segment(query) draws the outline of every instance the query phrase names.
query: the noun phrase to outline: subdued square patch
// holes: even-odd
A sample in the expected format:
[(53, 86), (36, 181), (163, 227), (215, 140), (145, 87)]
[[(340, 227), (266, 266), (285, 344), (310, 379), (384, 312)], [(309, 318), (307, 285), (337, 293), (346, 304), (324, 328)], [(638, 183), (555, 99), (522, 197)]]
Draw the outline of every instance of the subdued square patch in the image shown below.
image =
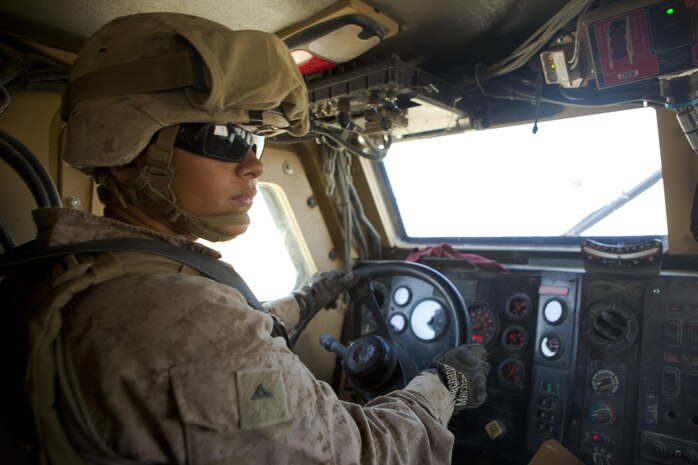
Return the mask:
[(237, 385), (240, 416), (240, 428), (249, 429), (276, 424), (288, 420), (288, 410), (282, 372), (278, 367), (273, 369), (246, 370), (238, 372), (236, 381)]

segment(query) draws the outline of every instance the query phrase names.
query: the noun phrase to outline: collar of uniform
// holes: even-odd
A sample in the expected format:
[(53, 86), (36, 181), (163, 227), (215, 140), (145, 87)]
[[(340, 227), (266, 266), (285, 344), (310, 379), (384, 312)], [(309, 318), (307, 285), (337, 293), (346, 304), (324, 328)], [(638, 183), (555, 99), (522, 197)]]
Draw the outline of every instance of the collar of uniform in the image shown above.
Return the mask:
[(64, 245), (91, 240), (113, 238), (148, 238), (162, 241), (207, 255), (217, 259), (221, 257), (220, 253), (201, 244), (182, 237), (168, 235), (146, 228), (133, 225), (109, 218), (94, 215), (90, 213), (74, 209), (64, 208), (40, 208), (32, 211), (37, 230), (36, 244), (41, 247)]

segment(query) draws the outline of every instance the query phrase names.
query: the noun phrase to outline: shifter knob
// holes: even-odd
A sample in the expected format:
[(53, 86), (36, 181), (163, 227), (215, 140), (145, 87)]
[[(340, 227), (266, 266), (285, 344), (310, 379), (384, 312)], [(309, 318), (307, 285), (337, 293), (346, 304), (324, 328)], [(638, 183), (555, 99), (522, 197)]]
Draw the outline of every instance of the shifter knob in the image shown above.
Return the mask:
[(325, 333), (320, 336), (320, 343), (323, 348), (336, 354), (340, 359), (346, 358), (347, 348), (338, 341), (335, 337), (328, 333)]

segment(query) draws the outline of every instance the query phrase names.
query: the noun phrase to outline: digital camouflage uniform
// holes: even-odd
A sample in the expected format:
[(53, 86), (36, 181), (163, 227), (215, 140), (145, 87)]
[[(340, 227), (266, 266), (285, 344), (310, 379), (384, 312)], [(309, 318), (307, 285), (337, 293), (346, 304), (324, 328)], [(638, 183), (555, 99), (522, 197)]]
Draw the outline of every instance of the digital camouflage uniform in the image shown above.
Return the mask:
[[(126, 274), (80, 292), (63, 309), (62, 339), (96, 434), (114, 459), (143, 463), (236, 464), (328, 464), (413, 464), (450, 463), (453, 437), (445, 426), (453, 411), (453, 399), (435, 374), (419, 374), (405, 389), (378, 398), (364, 406), (339, 401), (329, 385), (316, 379), (279, 337), (271, 337), (272, 317), (249, 306), (238, 291), (200, 276), (174, 273)], [(39, 246), (52, 246), (106, 238), (139, 238), (166, 242), (214, 256), (218, 253), (194, 242), (74, 210), (62, 209), (42, 209), (35, 211)], [(292, 296), (267, 305), (288, 328), (298, 322), (298, 308)], [(64, 408), (62, 413), (69, 435), (72, 412)], [(88, 459), (94, 451), (81, 451)]]

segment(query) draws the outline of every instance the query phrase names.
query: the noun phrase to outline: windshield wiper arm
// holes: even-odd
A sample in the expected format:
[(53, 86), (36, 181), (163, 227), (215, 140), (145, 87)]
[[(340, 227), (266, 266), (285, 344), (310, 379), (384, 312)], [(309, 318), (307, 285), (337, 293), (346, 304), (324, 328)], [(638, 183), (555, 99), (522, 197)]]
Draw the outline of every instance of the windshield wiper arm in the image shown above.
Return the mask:
[(662, 171), (660, 169), (628, 191), (624, 193), (615, 200), (593, 212), (586, 217), (563, 234), (563, 236), (573, 237), (577, 237), (583, 232), (595, 225), (633, 199), (637, 197), (658, 182), (662, 177)]

